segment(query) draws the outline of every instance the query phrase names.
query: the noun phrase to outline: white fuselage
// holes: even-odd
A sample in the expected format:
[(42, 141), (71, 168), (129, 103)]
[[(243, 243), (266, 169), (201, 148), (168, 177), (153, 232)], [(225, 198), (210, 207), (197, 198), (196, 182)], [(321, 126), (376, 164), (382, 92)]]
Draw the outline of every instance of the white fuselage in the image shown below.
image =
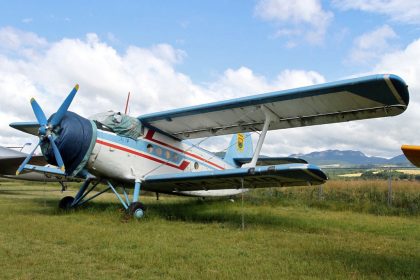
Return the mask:
[[(229, 169), (234, 167), (212, 153), (208, 152), (185, 141), (180, 141), (152, 130), (145, 128), (144, 134), (135, 140), (130, 138), (120, 136), (114, 133), (98, 129), (96, 143), (89, 160), (88, 164), (88, 168), (90, 172), (99, 177), (105, 177), (129, 183), (133, 182), (137, 179), (141, 179), (149, 175), (170, 174), (174, 174), (184, 172), (194, 172)], [(221, 190), (189, 192), (179, 194), (195, 196), (226, 196), (238, 194), (237, 188), (230, 190)]]

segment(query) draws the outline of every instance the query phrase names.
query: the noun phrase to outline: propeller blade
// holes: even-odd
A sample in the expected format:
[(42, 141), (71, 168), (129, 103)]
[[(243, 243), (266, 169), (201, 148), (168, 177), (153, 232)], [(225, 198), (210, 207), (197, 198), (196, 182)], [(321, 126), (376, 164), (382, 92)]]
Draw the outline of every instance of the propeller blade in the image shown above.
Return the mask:
[(20, 174), (24, 168), (27, 163), (29, 162), (33, 155), (36, 149), (37, 149), (41, 142), (41, 139), (32, 151), (25, 159), (21, 164), (17, 170), (16, 172), (16, 176)]
[(57, 163), (60, 169), (64, 172), (65, 172), (65, 167), (61, 156), (59, 150), (54, 141), (53, 137), (50, 135), (48, 138), (53, 148), (54, 155)]
[(51, 125), (54, 127), (60, 123), (64, 115), (67, 111), (75, 95), (79, 88), (79, 86), (80, 85), (76, 84), (72, 91), (71, 91), (58, 110), (54, 115), (51, 121)]
[(37, 120), (41, 127), (43, 127), (47, 125), (47, 119), (43, 111), (39, 105), (34, 98), (31, 98), (30, 102), (34, 113), (37, 119)]

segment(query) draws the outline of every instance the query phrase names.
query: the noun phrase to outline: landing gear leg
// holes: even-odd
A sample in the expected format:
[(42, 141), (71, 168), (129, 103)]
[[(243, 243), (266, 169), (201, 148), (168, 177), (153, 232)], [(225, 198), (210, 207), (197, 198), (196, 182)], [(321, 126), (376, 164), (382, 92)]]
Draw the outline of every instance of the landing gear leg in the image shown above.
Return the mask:
[[(61, 199), (59, 203), (59, 208), (61, 209), (68, 210), (68, 209), (76, 207), (77, 204), (85, 192), (91, 181), (90, 177), (89, 179), (88, 177), (83, 183), (78, 192), (75, 198), (71, 196), (67, 196)], [(60, 182), (61, 183), (63, 188), (62, 191), (62, 193), (65, 186), (64, 183)]]
[(92, 177), (88, 177), (83, 183), (75, 197), (69, 196), (67, 196), (61, 199), (59, 203), (59, 208), (62, 209), (66, 210), (70, 209), (75, 208), (91, 200), (109, 190), (110, 188), (105, 189), (94, 195), (89, 198), (85, 198), (90, 192), (96, 188), (100, 181), (94, 182), (92, 186), (88, 189), (89, 185), (92, 181)]
[(67, 190), (67, 186), (63, 181), (59, 181), (59, 182), (61, 186), (62, 187), (61, 192), (62, 193)]
[(133, 200), (131, 204), (129, 205), (128, 209), (128, 213), (134, 217), (134, 218), (139, 219), (143, 217), (144, 215), (145, 209), (144, 204), (138, 201), (140, 196), (141, 185), (141, 181), (136, 179), (135, 184), (133, 196)]

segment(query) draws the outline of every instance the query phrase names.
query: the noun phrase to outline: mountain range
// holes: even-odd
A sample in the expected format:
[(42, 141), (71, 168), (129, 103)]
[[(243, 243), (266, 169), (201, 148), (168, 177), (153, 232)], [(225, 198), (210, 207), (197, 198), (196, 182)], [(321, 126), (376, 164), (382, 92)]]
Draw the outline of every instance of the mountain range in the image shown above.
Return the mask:
[(325, 151), (313, 152), (306, 154), (293, 154), (289, 156), (294, 157), (302, 158), (306, 160), (310, 163), (323, 166), (328, 165), (340, 167), (359, 166), (368, 166), (387, 165), (408, 166), (412, 166), (410, 162), (406, 158), (403, 154), (397, 156), (389, 159), (381, 157), (366, 156), (365, 154), (359, 151), (347, 150), (342, 151), (340, 150), (327, 150)]

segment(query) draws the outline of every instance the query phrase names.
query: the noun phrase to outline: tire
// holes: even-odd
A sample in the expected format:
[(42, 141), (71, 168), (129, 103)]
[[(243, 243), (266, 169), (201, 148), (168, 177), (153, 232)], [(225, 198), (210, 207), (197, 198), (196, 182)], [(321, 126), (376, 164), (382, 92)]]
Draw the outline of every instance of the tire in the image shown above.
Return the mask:
[(74, 197), (70, 196), (65, 196), (67, 197), (62, 198), (59, 203), (59, 205), (58, 205), (60, 209), (66, 210), (70, 209), (72, 204), (74, 200)]
[(133, 216), (138, 219), (143, 217), (145, 210), (146, 210), (144, 204), (140, 202), (133, 202), (135, 203), (131, 203), (128, 208), (128, 213), (132, 216)]

